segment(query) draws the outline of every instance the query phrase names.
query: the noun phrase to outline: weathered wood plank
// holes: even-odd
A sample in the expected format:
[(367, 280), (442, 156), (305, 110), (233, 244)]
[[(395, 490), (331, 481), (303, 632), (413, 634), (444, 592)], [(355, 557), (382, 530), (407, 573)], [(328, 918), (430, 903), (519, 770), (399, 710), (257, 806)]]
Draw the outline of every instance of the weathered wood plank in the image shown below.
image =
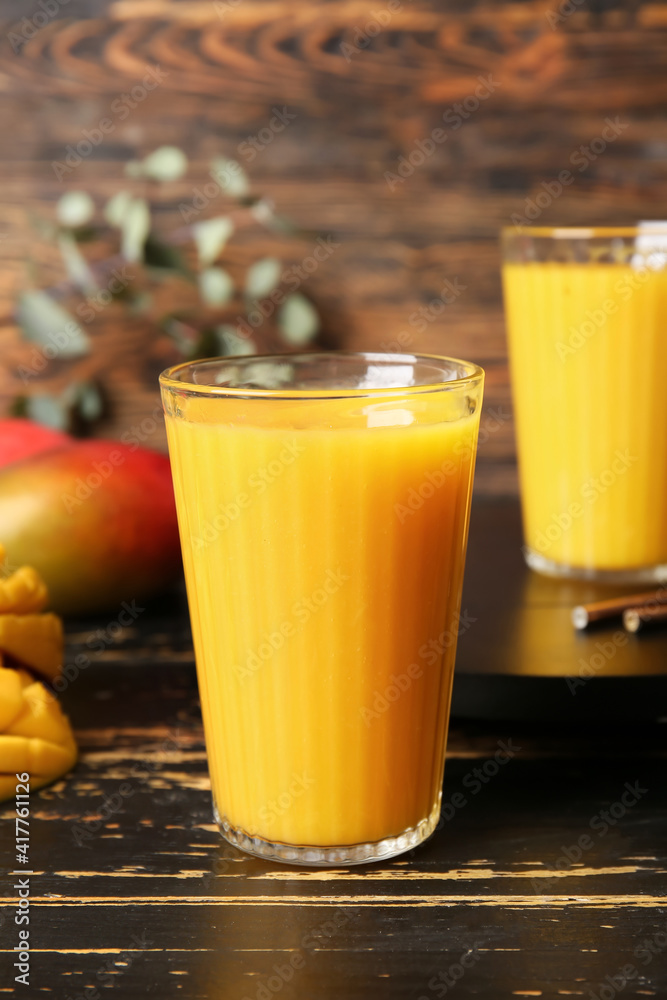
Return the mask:
[[(148, 994), (192, 1000), (265, 1000), (276, 992), (291, 1000), (365, 1000), (369, 995), (433, 999), (455, 987), (461, 996), (591, 996), (629, 964), (637, 971), (623, 989), (625, 997), (660, 996), (667, 988), (663, 943), (667, 940), (667, 788), (664, 781), (664, 724), (575, 725), (565, 712), (555, 724), (532, 722), (456, 723), (450, 734), (443, 795), (443, 820), (428, 844), (388, 863), (327, 871), (277, 865), (242, 854), (222, 840), (213, 821), (195, 674), (181, 593), (140, 612), (135, 625), (112, 637), (106, 621), (69, 622), (68, 664), (86, 650), (90, 661), (70, 677), (61, 699), (74, 724), (82, 753), (71, 776), (31, 796), (31, 987), (69, 1000), (117, 985), (128, 1000)], [(471, 568), (492, 564), (492, 539), (513, 540), (516, 505), (494, 502), (474, 511)], [(13, 913), (18, 901), (9, 878), (1, 903), (0, 987), (12, 982)], [(13, 871), (11, 802), (0, 811), (3, 870)], [(109, 638), (103, 654), (94, 654), (87, 643), (99, 635)], [(500, 742), (513, 752), (502, 768), (493, 759)]]
[[(410, 333), (409, 349), (466, 354), (491, 367), (487, 405), (505, 405), (508, 387), (498, 273), (497, 229), (525, 208), (563, 168), (571, 170), (575, 181), (540, 214), (543, 224), (627, 223), (654, 216), (667, 191), (662, 165), (667, 138), (663, 107), (666, 88), (667, 19), (659, 3), (583, 5), (556, 22), (559, 6), (548, 2), (486, 4), (457, 2), (404, 4), (378, 25), (371, 2), (337, 0), (324, 4), (244, 1), (219, 10), (212, 2), (72, 2), (62, 13), (12, 47), (8, 31), (22, 26), (26, 9), (8, 1), (0, 34), (0, 128), (13, 139), (0, 152), (3, 275), (0, 281), (0, 315), (9, 316), (12, 298), (23, 279), (22, 259), (44, 256), (25, 225), (24, 206), (53, 202), (67, 186), (90, 186), (99, 202), (117, 188), (122, 162), (164, 142), (183, 142), (194, 164), (193, 180), (170, 186), (165, 200), (175, 206), (206, 181), (206, 164), (216, 150), (239, 158), (286, 214), (341, 241), (341, 247), (306, 285), (326, 317), (326, 342), (373, 350)], [(110, 318), (93, 364), (77, 374), (112, 370), (109, 389), (116, 415), (103, 433), (122, 433), (154, 410), (156, 372), (170, 360), (146, 335)], [(478, 487), (487, 492), (517, 490), (510, 423), (480, 457)], [(453, 306), (420, 330), (410, 326), (410, 316), (436, 294), (441, 280), (457, 277), (469, 288)], [(59, 182), (51, 166), (110, 114), (114, 130)], [(442, 126), (447, 138), (391, 191), (386, 176)], [(619, 119), (620, 133), (601, 154), (584, 164), (571, 158), (601, 132), (605, 118)], [(467, 118), (442, 117), (490, 75), (498, 85)], [(297, 116), (267, 144), (254, 150), (246, 141), (266, 128), (277, 104)], [(0, 336), (9, 361), (0, 378), (0, 397), (5, 403), (18, 389), (8, 370), (17, 364), (14, 334), (9, 326)], [(160, 85), (131, 107), (121, 98), (156, 64), (166, 73)], [(160, 431), (151, 443), (165, 444)]]

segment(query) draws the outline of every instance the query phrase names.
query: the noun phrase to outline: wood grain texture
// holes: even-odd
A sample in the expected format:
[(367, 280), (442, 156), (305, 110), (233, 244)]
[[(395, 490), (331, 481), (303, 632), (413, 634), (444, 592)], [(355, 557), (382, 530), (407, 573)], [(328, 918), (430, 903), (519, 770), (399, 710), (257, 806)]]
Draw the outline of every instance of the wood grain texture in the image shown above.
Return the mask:
[[(69, 623), (67, 664), (86, 651), (90, 662), (72, 673), (61, 698), (76, 730), (82, 756), (70, 777), (30, 797), (32, 993), (48, 992), (62, 1000), (99, 995), (114, 987), (125, 1000), (140, 1000), (144, 995), (202, 1000), (263, 1000), (278, 993), (287, 1000), (365, 1000), (369, 997), (418, 1000), (454, 994), (463, 997), (592, 996), (630, 964), (636, 971), (621, 992), (628, 997), (663, 996), (667, 988), (667, 795), (664, 779), (665, 723), (578, 724), (567, 712), (554, 724), (504, 721), (485, 723), (454, 719), (449, 738), (441, 824), (427, 844), (393, 861), (347, 869), (321, 870), (277, 865), (243, 854), (221, 840), (214, 822), (192, 654), (182, 595), (176, 594), (144, 612), (99, 654), (90, 652), (89, 639), (106, 635), (106, 620)], [(0, 904), (0, 989), (11, 985), (16, 897), (9, 879)], [(485, 502), (473, 521), (473, 562), (492, 561), (480, 516), (494, 529), (516, 518), (516, 505)], [(13, 810), (7, 802), (0, 810), (2, 870), (13, 871)], [(499, 741), (513, 753), (493, 774)], [(621, 805), (627, 786), (637, 788), (635, 804)]]
[[(324, 312), (327, 342), (352, 348), (387, 349), (386, 345), (467, 356), (488, 368), (487, 406), (510, 406), (498, 267), (497, 230), (545, 190), (542, 185), (569, 168), (575, 181), (542, 210), (542, 224), (613, 224), (660, 217), (665, 200), (667, 14), (663, 4), (635, 2), (574, 4), (568, 17), (550, 0), (521, 3), (403, 2), (395, 9), (361, 0), (197, 2), (73, 0), (60, 16), (32, 31), (24, 5), (8, 5), (0, 35), (0, 127), (13, 139), (0, 150), (0, 209), (2, 216), (0, 312), (6, 319), (0, 340), (6, 358), (0, 393), (5, 401), (16, 392), (16, 341), (10, 318), (12, 296), (24, 280), (23, 260), (45, 256), (26, 225), (26, 207), (48, 207), (69, 187), (90, 187), (99, 203), (118, 187), (123, 162), (168, 141), (184, 145), (192, 160), (192, 177), (167, 188), (160, 216), (165, 226), (207, 181), (207, 162), (216, 151), (238, 158), (284, 213), (341, 244), (303, 286)], [(155, 374), (165, 357), (147, 331), (132, 330), (108, 313), (100, 318), (95, 355), (83, 374), (105, 373), (116, 416), (103, 433), (114, 434), (132, 427), (154, 408)], [(516, 488), (511, 418), (479, 458), (478, 489), (512, 493)], [(52, 167), (107, 116), (113, 123), (112, 131), (59, 181)], [(619, 121), (619, 136), (589, 162), (570, 158), (600, 135), (606, 118)], [(386, 181), (411, 155), (415, 164), (436, 127), (447, 137), (400, 181)], [(245, 250), (286, 253), (298, 262), (309, 248), (247, 238)], [(448, 279), (465, 288), (454, 303), (435, 313), (430, 307)], [(269, 128), (276, 106), (295, 116), (280, 132)], [(141, 98), (141, 79), (156, 66), (162, 82)], [(491, 81), (484, 98), (474, 98), (481, 80)], [(216, 212), (215, 197), (203, 214)]]
[[(650, 754), (651, 733), (626, 732), (631, 751), (625, 758), (609, 757), (583, 733), (575, 740), (580, 756), (569, 760), (542, 745), (545, 735), (506, 728), (475, 733), (474, 727), (452, 732), (444, 791), (445, 800), (468, 787), (465, 777), (494, 754), (498, 737), (522, 747), (516, 758), (448, 821), (425, 847), (392, 863), (330, 872), (275, 866), (240, 854), (220, 840), (213, 823), (193, 673), (188, 667), (156, 665), (140, 667), (96, 666), (73, 685), (65, 700), (77, 727), (83, 755), (72, 778), (33, 796), (31, 821), (33, 980), (59, 997), (76, 996), (87, 986), (101, 989), (112, 973), (127, 1000), (150, 994), (194, 998), (261, 997), (260, 986), (295, 955), (299, 966), (280, 990), (287, 998), (439, 995), (428, 984), (472, 949), (476, 960), (457, 987), (461, 996), (498, 997), (535, 989), (550, 997), (560, 989), (583, 996), (628, 962), (639, 963), (633, 951), (667, 925), (663, 764)], [(563, 862), (563, 852), (590, 830), (591, 819), (618, 799), (626, 784), (639, 781), (647, 794), (592, 845), (580, 863)], [(627, 995), (659, 995), (666, 984), (664, 963), (657, 957)], [(122, 724), (91, 731), (91, 705), (100, 705), (106, 718), (124, 718)], [(164, 714), (164, 723), (143, 722), (149, 702)], [(10, 917), (15, 900), (6, 897), (1, 912)], [(3, 977), (9, 961), (7, 949), (0, 956)], [(111, 813), (105, 803), (122, 803)]]

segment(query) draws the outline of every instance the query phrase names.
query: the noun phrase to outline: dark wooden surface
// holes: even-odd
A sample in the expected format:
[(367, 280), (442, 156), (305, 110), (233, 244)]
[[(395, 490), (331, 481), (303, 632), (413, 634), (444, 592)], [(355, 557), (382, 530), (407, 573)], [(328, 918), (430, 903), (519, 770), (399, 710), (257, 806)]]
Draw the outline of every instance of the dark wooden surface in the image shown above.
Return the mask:
[[(161, 216), (166, 227), (180, 202), (192, 200), (194, 188), (207, 180), (207, 164), (215, 151), (240, 158), (257, 186), (298, 222), (332, 235), (341, 245), (304, 288), (318, 301), (331, 337), (351, 348), (380, 348), (402, 341), (403, 347), (469, 357), (487, 368), (487, 406), (508, 415), (480, 447), (478, 489), (490, 492), (515, 491), (514, 451), (500, 291), (497, 232), (563, 170), (570, 170), (574, 181), (541, 211), (541, 224), (616, 224), (665, 215), (667, 5), (639, 0), (574, 0), (558, 21), (560, 1), (404, 0), (388, 20), (385, 0), (262, 0), (181, 2), (166, 0), (69, 0), (24, 42), (13, 47), (10, 40), (41, 7), (18, 0), (5, 0), (0, 10), (0, 127), (6, 140), (0, 150), (0, 315), (9, 316), (13, 293), (24, 281), (25, 259), (44, 264), (46, 276), (54, 274), (52, 261), (26, 222), (26, 208), (48, 210), (67, 187), (88, 187), (100, 203), (123, 183), (122, 163), (168, 141), (183, 145), (193, 161), (193, 175), (165, 190)], [(107, 380), (116, 415), (106, 434), (131, 428), (156, 405), (155, 374), (161, 363), (143, 332), (107, 311), (97, 326), (95, 358), (78, 366), (80, 375), (100, 374)], [(110, 112), (111, 105), (156, 64), (166, 72), (163, 83), (124, 117), (114, 116), (114, 131), (61, 181), (50, 166)], [(443, 124), (443, 114), (470, 96), (489, 73), (499, 85), (466, 120), (445, 122), (447, 137), (415, 172), (391, 190), (384, 176)], [(0, 397), (5, 400), (22, 387), (15, 374), (20, 355), (10, 321), (0, 333), (4, 369), (0, 374)], [(266, 128), (276, 105), (297, 116), (249, 161), (240, 145)], [(409, 318), (439, 295), (446, 279), (466, 288), (440, 315), (418, 326)], [(570, 158), (600, 135), (607, 116), (626, 126), (601, 154), (572, 163)], [(258, 253), (284, 251), (297, 263), (309, 248), (258, 240)], [(44, 381), (45, 389), (57, 385), (57, 371)], [(161, 428), (156, 425), (150, 442), (161, 443)]]
[[(150, 996), (205, 1000), (263, 1000), (278, 994), (286, 1000), (363, 1000), (378, 997), (433, 1000), (437, 997), (596, 996), (629, 965), (637, 971), (619, 992), (624, 997), (664, 996), (667, 991), (667, 815), (665, 723), (576, 724), (565, 712), (559, 722), (452, 722), (443, 795), (446, 818), (427, 845), (388, 863), (330, 871), (280, 866), (249, 857), (224, 844), (213, 822), (190, 639), (180, 598), (171, 604), (147, 612), (74, 679), (62, 696), (80, 741), (81, 760), (69, 778), (31, 797), (31, 985), (15, 995), (94, 999), (112, 989), (126, 1000)], [(492, 522), (511, 535), (517, 516), (514, 507), (478, 507), (471, 537), (470, 569), (492, 558), (483, 527)], [(6, 877), (1, 912), (0, 988), (9, 992), (16, 931), (11, 877)], [(2, 868), (13, 870), (13, 811), (6, 806), (2, 813)], [(70, 654), (79, 651), (103, 621), (70, 626)], [(626, 808), (619, 805), (627, 783), (639, 786), (637, 803)], [(492, 762), (501, 740), (513, 755), (502, 767)], [(467, 951), (470, 968), (452, 985)]]

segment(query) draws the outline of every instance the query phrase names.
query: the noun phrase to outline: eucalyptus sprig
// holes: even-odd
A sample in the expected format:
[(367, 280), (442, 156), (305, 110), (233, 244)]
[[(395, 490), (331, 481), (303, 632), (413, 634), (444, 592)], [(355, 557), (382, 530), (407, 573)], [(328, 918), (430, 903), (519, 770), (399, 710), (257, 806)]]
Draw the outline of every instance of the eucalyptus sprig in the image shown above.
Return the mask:
[[(263, 324), (248, 319), (271, 314), (258, 307), (268, 299), (275, 304), (275, 329), (286, 347), (307, 345), (318, 333), (321, 319), (312, 303), (300, 291), (279, 291), (284, 264), (275, 256), (260, 257), (249, 264), (241, 281), (234, 278), (227, 259), (229, 243), (241, 229), (257, 225), (282, 236), (310, 236), (276, 213), (271, 200), (252, 193), (249, 179), (239, 163), (219, 156), (210, 165), (210, 178), (217, 191), (210, 199), (194, 187), (195, 198), (178, 206), (183, 223), (169, 233), (157, 229), (153, 202), (164, 186), (184, 178), (189, 162), (181, 149), (163, 145), (140, 160), (126, 164), (125, 172), (133, 181), (132, 188), (121, 187), (99, 210), (88, 192), (71, 189), (57, 202), (55, 222), (38, 219), (40, 233), (58, 248), (66, 279), (47, 289), (38, 288), (36, 280), (18, 296), (16, 318), (24, 340), (34, 346), (32, 366), (21, 366), (18, 373), (26, 384), (52, 362), (73, 361), (92, 353), (95, 344), (84, 328), (105, 305), (115, 302), (132, 318), (143, 316), (152, 319), (184, 359), (224, 355), (256, 354)], [(105, 408), (103, 387), (91, 380), (72, 381), (59, 396), (29, 392), (16, 399), (13, 409), (51, 426), (79, 430), (99, 420)], [(155, 316), (154, 293), (167, 282), (188, 282), (196, 305)], [(101, 257), (94, 249), (111, 238), (117, 249)], [(224, 213), (205, 214), (212, 201), (223, 201)], [(233, 323), (224, 313), (233, 307), (244, 323)], [(143, 184), (143, 194), (136, 194), (137, 184)]]

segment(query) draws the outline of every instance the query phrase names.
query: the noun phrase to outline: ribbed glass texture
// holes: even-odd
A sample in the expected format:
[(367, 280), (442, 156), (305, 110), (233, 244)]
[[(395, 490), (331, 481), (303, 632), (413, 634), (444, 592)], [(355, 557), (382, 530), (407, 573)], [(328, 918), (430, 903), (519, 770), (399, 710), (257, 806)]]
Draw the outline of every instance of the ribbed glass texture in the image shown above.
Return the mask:
[(201, 362), (164, 373), (162, 384), (215, 809), (224, 836), (243, 849), (279, 860), (324, 865), (372, 860), (409, 850), (432, 832), (438, 817), (483, 375), (475, 366), (446, 359), (411, 356), (323, 354)]
[(658, 579), (667, 575), (667, 418), (665, 414), (665, 383), (667, 376), (667, 227), (640, 226), (628, 229), (567, 229), (505, 230), (503, 234), (503, 278), (517, 439), (527, 561), (533, 568), (549, 573), (618, 583)]

